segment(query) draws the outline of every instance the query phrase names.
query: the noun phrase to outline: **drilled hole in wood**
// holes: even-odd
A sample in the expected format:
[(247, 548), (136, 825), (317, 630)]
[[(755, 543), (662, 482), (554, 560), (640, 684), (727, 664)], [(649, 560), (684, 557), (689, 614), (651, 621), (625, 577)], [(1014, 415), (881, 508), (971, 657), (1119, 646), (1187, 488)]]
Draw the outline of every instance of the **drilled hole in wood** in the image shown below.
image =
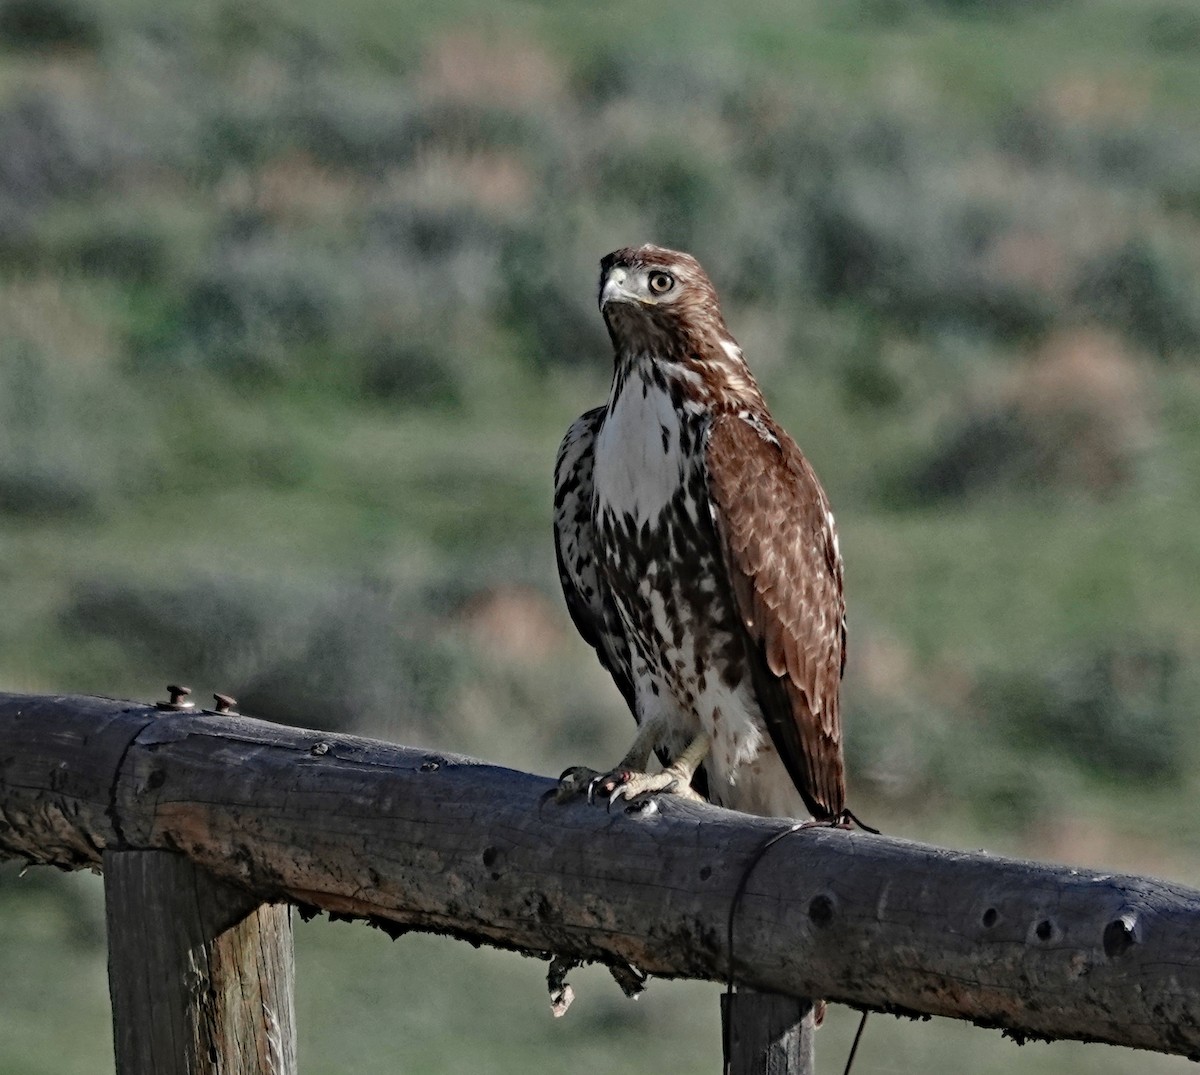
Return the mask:
[(983, 927), (991, 929), (997, 923), (999, 916), (997, 909), (993, 907), (989, 907), (984, 912), (981, 919)]
[(1128, 918), (1123, 917), (1110, 922), (1105, 928), (1103, 935), (1103, 946), (1106, 956), (1114, 958), (1124, 953), (1136, 943), (1133, 924)]
[(825, 926), (831, 921), (834, 911), (833, 902), (829, 896), (823, 894), (814, 897), (809, 906), (808, 913), (811, 920), (818, 926)]
[(705, 881), (708, 880), (712, 873), (712, 868), (709, 866), (705, 866), (701, 868), (699, 875), (701, 881)]
[(1035, 932), (1037, 937), (1043, 941), (1047, 941), (1051, 939), (1054, 931), (1052, 922), (1049, 920), (1044, 920), (1038, 923)]

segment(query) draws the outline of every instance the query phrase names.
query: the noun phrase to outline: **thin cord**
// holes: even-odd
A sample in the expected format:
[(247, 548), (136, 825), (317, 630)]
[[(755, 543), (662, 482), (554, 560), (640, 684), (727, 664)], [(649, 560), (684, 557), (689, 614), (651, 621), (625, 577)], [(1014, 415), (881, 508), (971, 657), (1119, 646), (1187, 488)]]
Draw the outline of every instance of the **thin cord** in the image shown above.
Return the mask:
[(840, 820), (844, 823), (852, 822), (861, 829), (873, 835), (881, 835), (881, 831), (865, 823), (855, 815), (849, 808), (843, 810)]
[(869, 1010), (863, 1010), (861, 1016), (846, 1063), (843, 1073), (843, 1075), (849, 1075), (863, 1034), (869, 1013)]

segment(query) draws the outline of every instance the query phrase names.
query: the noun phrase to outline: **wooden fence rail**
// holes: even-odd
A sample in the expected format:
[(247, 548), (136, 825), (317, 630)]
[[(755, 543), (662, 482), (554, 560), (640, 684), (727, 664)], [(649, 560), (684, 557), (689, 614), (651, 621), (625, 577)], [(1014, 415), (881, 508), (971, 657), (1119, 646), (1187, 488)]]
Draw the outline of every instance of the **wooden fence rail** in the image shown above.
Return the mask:
[[(106, 854), (137, 850), (175, 852), (262, 902), (282, 901), (372, 920), (390, 931), (431, 930), (546, 957), (603, 962), (623, 973), (724, 980), (728, 967), (727, 918), (740, 877), (763, 840), (787, 824), (666, 798), (646, 808), (608, 811), (602, 804), (543, 802), (551, 780), (459, 757), (218, 714), (165, 713), (140, 704), (92, 698), (0, 695), (0, 855), (69, 868), (100, 867)], [(951, 1016), (1025, 1036), (1099, 1041), (1200, 1058), (1200, 891), (1170, 882), (959, 852), (841, 829), (809, 829), (780, 839), (753, 873), (737, 912), (734, 968), (738, 981), (755, 990), (889, 1011)]]

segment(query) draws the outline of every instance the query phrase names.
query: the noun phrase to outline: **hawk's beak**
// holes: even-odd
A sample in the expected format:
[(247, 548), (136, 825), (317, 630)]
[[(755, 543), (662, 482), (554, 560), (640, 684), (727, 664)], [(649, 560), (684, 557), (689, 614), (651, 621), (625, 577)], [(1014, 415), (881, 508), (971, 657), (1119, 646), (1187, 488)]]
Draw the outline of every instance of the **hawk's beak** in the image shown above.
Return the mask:
[(620, 267), (614, 267), (607, 275), (601, 285), (599, 303), (601, 310), (611, 302), (638, 303), (640, 299), (625, 287), (628, 276), (627, 270)]

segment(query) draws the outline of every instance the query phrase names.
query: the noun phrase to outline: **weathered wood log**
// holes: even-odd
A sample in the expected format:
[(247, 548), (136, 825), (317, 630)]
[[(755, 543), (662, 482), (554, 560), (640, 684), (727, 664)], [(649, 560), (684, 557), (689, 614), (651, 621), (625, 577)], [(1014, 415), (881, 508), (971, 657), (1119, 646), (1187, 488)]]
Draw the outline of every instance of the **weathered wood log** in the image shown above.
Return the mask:
[[(638, 810), (542, 801), (553, 781), (448, 755), (223, 716), (160, 714), (146, 707), (96, 699), (0, 696), (0, 854), (71, 867), (98, 865), (105, 849), (173, 850), (263, 900), (282, 899), (372, 920), (390, 930), (428, 929), (535, 954), (634, 965), (651, 974), (723, 980), (728, 965), (727, 916), (739, 879), (759, 844), (787, 824), (666, 798)], [(1200, 1056), (1200, 891), (1174, 883), (965, 853), (848, 831), (813, 828), (779, 840), (755, 869), (738, 910), (734, 970), (739, 982), (757, 990), (891, 1011), (952, 1016), (1006, 1029), (1016, 1037), (1076, 1038)]]
[(103, 854), (116, 1075), (296, 1075), (296, 1054), (293, 992), (294, 968), (290, 908), (284, 904), (264, 904), (245, 889), (217, 880), (181, 854), (161, 851), (108, 851)]

